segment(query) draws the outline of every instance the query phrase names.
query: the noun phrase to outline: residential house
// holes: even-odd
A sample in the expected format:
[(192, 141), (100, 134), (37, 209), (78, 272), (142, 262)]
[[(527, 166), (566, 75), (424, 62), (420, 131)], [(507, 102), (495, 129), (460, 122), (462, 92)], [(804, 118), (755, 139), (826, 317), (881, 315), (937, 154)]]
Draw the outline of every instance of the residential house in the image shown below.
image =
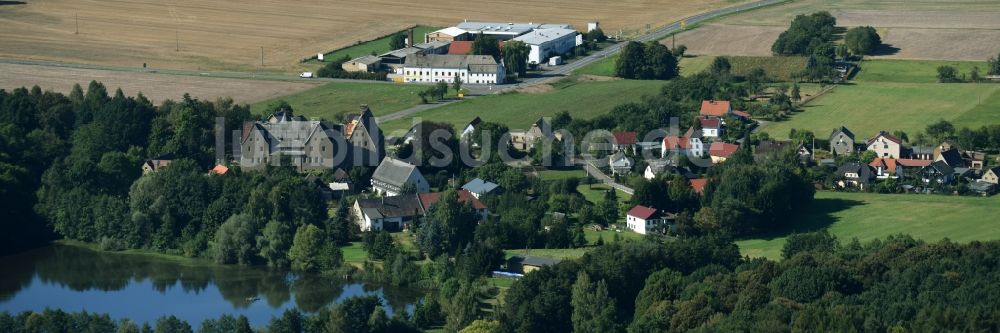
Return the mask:
[(729, 101), (703, 100), (699, 114), (702, 118), (703, 117), (723, 118), (732, 114), (733, 110)]
[(662, 213), (657, 209), (640, 205), (637, 205), (628, 211), (626, 220), (628, 229), (640, 234), (646, 234), (653, 231), (658, 226), (664, 223), (665, 220)]
[(557, 265), (561, 260), (547, 258), (523, 255), (517, 255), (507, 259), (507, 271), (520, 274), (527, 274), (538, 270), (544, 267)]
[(429, 185), (424, 177), (416, 166), (401, 160), (398, 160), (391, 157), (385, 157), (373, 174), (371, 180), (374, 192), (384, 196), (397, 196), (409, 184), (415, 187), (418, 193), (429, 192)]
[(142, 174), (145, 175), (155, 172), (157, 172), (164, 168), (170, 164), (174, 158), (174, 156), (172, 153), (168, 153), (149, 160), (145, 161), (142, 166)]
[(647, 160), (647, 166), (644, 171), (644, 178), (651, 180), (662, 174), (676, 175), (680, 175), (688, 179), (693, 179), (698, 177), (686, 167), (678, 167), (670, 164), (670, 161), (666, 160)]
[(633, 166), (633, 160), (621, 152), (618, 152), (609, 156), (609, 167), (613, 175), (621, 175), (628, 174), (631, 170)]
[(533, 148), (536, 141), (540, 139), (544, 139), (551, 140), (555, 138), (554, 134), (549, 123), (544, 118), (540, 118), (526, 131), (510, 131), (511, 141), (511, 145), (516, 149), (526, 151)]
[(667, 158), (671, 152), (675, 152), (679, 154), (683, 154), (687, 156), (699, 157), (704, 157), (705, 152), (702, 132), (696, 130), (692, 127), (687, 130), (683, 136), (679, 137), (668, 136), (664, 138), (661, 150), (661, 158)]
[(379, 165), (380, 161), (386, 156), (385, 149), (385, 137), (378, 125), (375, 117), (367, 105), (362, 105), (360, 115), (349, 117), (350, 121), (343, 127), (351, 129), (345, 132), (351, 152), (350, 159), (351, 166), (360, 166), (371, 167)]
[[(456, 193), (458, 197), (458, 202), (462, 204), (470, 204), (476, 212), (479, 217), (484, 220), (488, 217), (489, 213), (487, 206), (480, 201), (472, 192), (464, 189), (459, 189)], [(418, 196), (422, 206), (425, 215), (431, 213), (431, 208), (441, 200), (442, 192), (432, 192), (430, 193), (420, 193)]]
[(474, 132), (477, 126), (482, 122), (481, 118), (477, 116), (464, 127), (463, 128), (459, 136), (464, 140), (468, 140), (469, 138)]
[(928, 160), (933, 161), (935, 158), (935, 154), (934, 152), (935, 148), (923, 146), (914, 146), (909, 149), (909, 159)]
[(703, 137), (712, 138), (717, 138), (721, 136), (723, 131), (722, 120), (718, 118), (706, 117), (702, 117), (699, 119), (702, 128), (701, 132)]
[(969, 151), (965, 151), (962, 155), (963, 159), (966, 161), (966, 165), (971, 168), (977, 170), (983, 170), (985, 166), (986, 154), (982, 152)]
[(877, 157), (868, 165), (873, 168), (878, 179), (893, 179), (906, 178), (909, 169), (915, 172), (919, 172), (923, 168), (931, 164), (933, 162), (928, 160), (908, 159), (901, 159), (881, 158)]
[(475, 198), (480, 199), (484, 195), (488, 194), (495, 191), (499, 188), (498, 184), (492, 182), (486, 181), (480, 178), (476, 178), (462, 186), (462, 189), (467, 191), (471, 193)]
[(937, 160), (943, 152), (954, 149), (961, 151), (961, 147), (953, 140), (946, 140), (934, 148), (934, 160)]
[(967, 168), (966, 161), (962, 157), (962, 155), (959, 150), (955, 148), (951, 148), (946, 150), (940, 151), (934, 161), (941, 161), (945, 163), (949, 166), (953, 168)]
[(441, 82), (452, 83), (456, 77), (466, 84), (474, 85), (479, 84), (501, 84), (505, 82), (505, 71), (503, 63), (497, 63), (493, 57), (488, 55), (442, 55), (434, 54), (430, 55), (416, 54), (406, 58), (404, 65), (395, 71), (391, 79), (402, 82), (417, 82), (428, 83)]
[(410, 223), (416, 218), (424, 214), (423, 207), (417, 194), (408, 194), (406, 195), (391, 196), (369, 199), (358, 199), (352, 207), (352, 212), (355, 216), (361, 230), (366, 231), (380, 230), (395, 231), (402, 230), (406, 224)]
[(704, 192), (704, 190), (708, 183), (708, 179), (706, 178), (698, 178), (694, 179), (690, 179), (689, 182), (691, 186), (693, 191), (701, 196)]
[(637, 132), (612, 132), (613, 140), (612, 145), (614, 150), (621, 152), (631, 151), (635, 152), (635, 147), (637, 143)]
[(935, 161), (921, 170), (921, 177), (923, 182), (927, 184), (935, 183), (944, 184), (951, 184), (954, 179), (955, 169), (953, 168), (943, 161)]
[(880, 131), (875, 137), (867, 141), (866, 144), (867, 150), (875, 152), (877, 157), (898, 159), (902, 157), (902, 142), (900, 139), (885, 131)]
[(830, 141), (830, 152), (836, 155), (848, 155), (853, 154), (856, 150), (856, 146), (855, 135), (845, 127), (841, 126), (840, 128), (834, 129), (830, 136), (829, 143)]
[(381, 67), (381, 58), (374, 56), (370, 55), (366, 55), (358, 58), (352, 59), (346, 62), (342, 63), (341, 67), (344, 71), (351, 72), (374, 72), (378, 71)]
[(727, 159), (739, 149), (738, 145), (726, 143), (721, 141), (717, 141), (712, 143), (709, 149), (709, 154), (711, 158), (713, 164), (718, 164), (723, 162)]
[(843, 178), (838, 184), (841, 187), (857, 187), (864, 189), (874, 180), (876, 176), (872, 169), (869, 165), (863, 164), (856, 162), (848, 162), (838, 168), (836, 175)]
[(994, 168), (987, 169), (984, 173), (981, 179), (982, 181), (987, 182), (994, 184), (1000, 184), (1000, 167), (992, 167)]

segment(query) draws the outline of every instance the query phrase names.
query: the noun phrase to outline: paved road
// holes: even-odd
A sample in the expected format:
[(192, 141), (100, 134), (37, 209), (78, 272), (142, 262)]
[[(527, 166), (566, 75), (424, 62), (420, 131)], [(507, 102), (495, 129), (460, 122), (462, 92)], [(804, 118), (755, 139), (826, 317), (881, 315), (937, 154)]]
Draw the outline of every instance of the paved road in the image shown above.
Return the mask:
[[(421, 104), (401, 111), (378, 117), (376, 117), (376, 121), (381, 124), (387, 122), (404, 118), (413, 114), (450, 104), (460, 102), (463, 100), (448, 100), (429, 104)], [(474, 98), (474, 96), (469, 96), (465, 99)]]
[(600, 181), (605, 184), (611, 186), (616, 189), (626, 193), (630, 195), (634, 195), (634, 190), (622, 184), (618, 183), (612, 178), (603, 173), (600, 169), (594, 166), (591, 161), (587, 161), (582, 159), (577, 159), (577, 165), (581, 166), (585, 172), (589, 175)]

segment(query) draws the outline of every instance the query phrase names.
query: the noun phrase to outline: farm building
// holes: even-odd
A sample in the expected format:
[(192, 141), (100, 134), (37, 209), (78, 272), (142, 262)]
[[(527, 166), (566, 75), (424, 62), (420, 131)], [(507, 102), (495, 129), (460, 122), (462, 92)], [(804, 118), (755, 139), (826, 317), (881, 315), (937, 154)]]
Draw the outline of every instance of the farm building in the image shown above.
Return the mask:
[(508, 271), (522, 274), (526, 274), (540, 269), (546, 266), (553, 266), (559, 263), (559, 260), (540, 257), (528, 256), (512, 256), (507, 263)]
[(528, 33), (534, 30), (542, 27), (542, 24), (526, 23), (508, 23), (486, 22), (470, 22), (466, 21), (459, 24), (455, 27), (473, 36), (480, 34), (492, 36), (499, 40), (509, 40)]
[(373, 72), (378, 71), (381, 66), (381, 59), (375, 56), (367, 55), (362, 57), (356, 58), (349, 61), (345, 62), (341, 65), (342, 69), (348, 72)]
[(425, 34), (425, 43), (436, 42), (443, 42), (466, 41), (471, 39), (471, 35), (464, 30), (457, 27), (449, 27)]
[(459, 77), (465, 84), (494, 84), (503, 83), (505, 79), (505, 70), (503, 65), (495, 61), (492, 56), (472, 55), (418, 55), (407, 57), (405, 64), (389, 77), (396, 82), (453, 82), (455, 77)]
[(561, 55), (571, 51), (574, 47), (578, 45), (577, 37), (578, 33), (574, 29), (558, 28), (547, 28), (543, 29), (537, 29), (518, 37), (513, 40), (521, 41), (528, 45), (531, 49), (529, 54), (528, 61), (529, 64), (540, 64), (545, 62), (549, 57)]

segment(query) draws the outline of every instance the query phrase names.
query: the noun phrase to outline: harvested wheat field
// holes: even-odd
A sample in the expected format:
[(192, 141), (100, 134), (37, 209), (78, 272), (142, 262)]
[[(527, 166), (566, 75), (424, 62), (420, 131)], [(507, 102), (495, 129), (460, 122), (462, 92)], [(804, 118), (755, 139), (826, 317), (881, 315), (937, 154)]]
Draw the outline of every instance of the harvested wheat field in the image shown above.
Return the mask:
[(25, 86), (29, 87), (37, 85), (46, 90), (68, 93), (74, 84), (79, 84), (85, 89), (91, 80), (102, 82), (111, 92), (119, 86), (127, 96), (142, 92), (148, 99), (157, 104), (167, 99), (179, 100), (185, 93), (190, 93), (192, 97), (208, 100), (214, 100), (221, 97), (231, 97), (238, 103), (250, 103), (289, 94), (319, 86), (320, 82), (292, 82), (196, 77), (133, 72), (12, 64), (0, 64), (0, 89), (11, 89)]
[(199, 1), (195, 0), (158, 1), (152, 0), (23, 0), (24, 4), (12, 1), (0, 6), (0, 57), (140, 67), (144, 62), (153, 67), (184, 69), (249, 70), (259, 68), (263, 46), (265, 69), (287, 71), (303, 58), (395, 32), (412, 25), (448, 26), (464, 19), (475, 20), (569, 23), (583, 29), (590, 20), (599, 20), (606, 31), (641, 29), (647, 24), (662, 25), (693, 14), (742, 2), (729, 0), (625, 0), (612, 3), (596, 0), (563, 0), (534, 2), (478, 0), (468, 1), (446, 0), (407, 1), (397, 0), (362, 1), (330, 0), (300, 0), (292, 2), (277, 0), (240, 1), (232, 0)]
[[(787, 29), (782, 27), (754, 26), (739, 26), (719, 24), (708, 24), (698, 28), (680, 33), (676, 35), (676, 45), (687, 45), (687, 54), (698, 55), (733, 55), (756, 56), (772, 56), (771, 46), (781, 32)], [(673, 41), (668, 38), (660, 42), (670, 46)]]

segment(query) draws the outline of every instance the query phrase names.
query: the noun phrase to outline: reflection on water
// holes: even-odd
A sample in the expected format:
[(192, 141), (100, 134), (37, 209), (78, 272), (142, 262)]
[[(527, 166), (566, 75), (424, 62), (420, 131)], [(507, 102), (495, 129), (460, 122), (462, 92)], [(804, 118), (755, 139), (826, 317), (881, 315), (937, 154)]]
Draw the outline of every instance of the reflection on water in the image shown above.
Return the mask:
[(193, 266), (146, 256), (97, 252), (72, 246), (54, 245), (6, 257), (0, 257), (0, 311), (19, 312), (29, 310), (37, 311), (50, 308), (72, 312), (84, 310), (99, 313), (108, 313), (115, 319), (127, 318), (151, 323), (162, 315), (174, 315), (189, 322), (196, 328), (204, 319), (217, 318), (223, 314), (246, 315), (253, 326), (262, 325), (291, 307), (304, 312), (313, 312), (351, 296), (373, 294), (381, 296), (389, 312), (401, 309), (412, 312), (412, 306), (421, 295), (418, 291), (351, 283), (315, 275), (299, 275), (253, 267), (207, 265)]

